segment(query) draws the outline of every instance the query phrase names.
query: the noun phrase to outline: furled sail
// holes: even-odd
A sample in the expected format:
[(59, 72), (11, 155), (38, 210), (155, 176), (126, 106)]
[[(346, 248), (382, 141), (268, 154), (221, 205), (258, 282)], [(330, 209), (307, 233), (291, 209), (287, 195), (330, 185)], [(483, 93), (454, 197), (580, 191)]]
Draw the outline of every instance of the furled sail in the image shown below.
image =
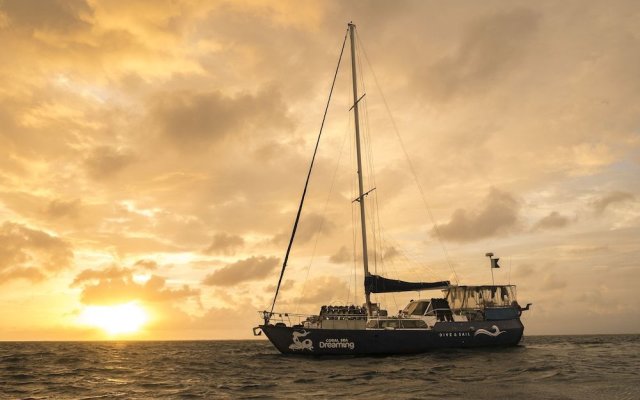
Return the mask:
[(428, 282), (409, 282), (398, 280), (389, 279), (376, 275), (365, 276), (365, 291), (368, 293), (380, 293), (397, 292), (416, 291), (430, 289), (436, 289), (449, 287), (450, 281)]

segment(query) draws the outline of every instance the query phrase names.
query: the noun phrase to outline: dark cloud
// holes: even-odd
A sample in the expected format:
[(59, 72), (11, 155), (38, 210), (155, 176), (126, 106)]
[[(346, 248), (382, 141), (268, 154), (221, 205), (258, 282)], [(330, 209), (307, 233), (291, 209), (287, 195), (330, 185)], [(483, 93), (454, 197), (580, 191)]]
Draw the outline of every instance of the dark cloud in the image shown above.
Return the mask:
[[(314, 213), (310, 213), (302, 217), (298, 225), (296, 232), (296, 238), (295, 236), (296, 243), (305, 243), (314, 238), (316, 234), (329, 234), (335, 229), (335, 224), (328, 219), (323, 215)], [(291, 231), (284, 231), (274, 236), (273, 241), (275, 243), (281, 244), (288, 243), (291, 235)]]
[[(467, 211), (463, 209), (457, 209), (453, 214), (449, 222), (440, 226), (438, 231), (441, 237), (445, 240), (461, 242), (472, 241), (506, 233), (515, 227), (518, 221), (518, 214), (520, 206), (517, 200), (508, 193), (500, 191), (496, 189), (491, 189), (489, 195), (485, 198), (484, 202), (478, 210), (472, 211)], [(432, 234), (437, 233), (434, 227)]]
[[(285, 279), (287, 280), (284, 280), (280, 287), (280, 293), (283, 293), (293, 288), (294, 287), (296, 282), (293, 280)], [(277, 285), (275, 284), (271, 284), (266, 287), (265, 291), (270, 294), (274, 293), (276, 289)]]
[(226, 95), (219, 91), (203, 92), (184, 91), (159, 95), (152, 106), (151, 111), (152, 120), (157, 122), (160, 133), (174, 144), (184, 149), (192, 150), (205, 149), (232, 134), (242, 133), (246, 129), (251, 129), (251, 135), (259, 136), (274, 126), (285, 127), (291, 127), (290, 121), (286, 116), (286, 108), (278, 92), (272, 89), (266, 89), (255, 95), (245, 93), (232, 96)]
[(533, 265), (527, 263), (523, 263), (515, 266), (513, 275), (517, 278), (527, 278), (532, 276), (536, 274), (537, 272)]
[(211, 254), (234, 255), (236, 251), (240, 249), (244, 244), (244, 240), (241, 236), (235, 235), (230, 235), (226, 233), (217, 233), (214, 237), (212, 242), (210, 246), (205, 250), (206, 253)]
[(384, 249), (383, 256), (384, 261), (389, 261), (393, 260), (401, 255), (401, 252), (394, 246), (389, 246)]
[(19, 224), (6, 222), (0, 228), (0, 283), (13, 279), (21, 278), (33, 281), (38, 281), (50, 274), (70, 267), (73, 259), (71, 247), (66, 241), (42, 231), (35, 230)]
[(127, 166), (132, 163), (135, 159), (133, 155), (121, 149), (118, 149), (107, 146), (100, 146), (95, 148), (94, 148), (90, 155), (86, 158), (85, 163), (88, 173), (93, 177), (97, 179), (106, 178), (115, 175)]
[(429, 68), (416, 74), (416, 79), (422, 85), (426, 84), (425, 92), (428, 96), (441, 100), (445, 100), (458, 95), (466, 95), (488, 90), (495, 85), (495, 81), (503, 79), (525, 54), (527, 49), (527, 45), (536, 29), (538, 24), (539, 16), (536, 12), (526, 9), (515, 9), (510, 11), (483, 17), (471, 23), (466, 29), (455, 53), (443, 59)]
[(16, 279), (23, 279), (32, 282), (39, 282), (45, 279), (46, 276), (40, 269), (32, 267), (22, 267), (19, 266), (0, 272), (0, 284)]
[(635, 196), (631, 193), (619, 191), (615, 191), (601, 197), (593, 202), (592, 206), (596, 214), (602, 214), (609, 207), (613, 204), (626, 202), (635, 200)]
[[(190, 328), (205, 332), (204, 337), (213, 337), (229, 339), (238, 339), (243, 333), (239, 327), (248, 327), (255, 326), (256, 317), (257, 315), (256, 310), (260, 309), (261, 305), (253, 304), (249, 299), (234, 299), (233, 305), (210, 307), (205, 314), (191, 320)], [(167, 326), (172, 329), (175, 325), (172, 320)], [(234, 321), (234, 323), (229, 323), (229, 321)]]
[(352, 253), (352, 252), (348, 250), (346, 246), (342, 246), (337, 252), (329, 257), (329, 261), (332, 263), (339, 264), (347, 263), (353, 260)]
[(90, 27), (88, 20), (92, 14), (92, 10), (85, 0), (52, 0), (48, 1), (30, 0), (20, 0), (18, 1), (9, 0), (0, 2), (0, 10), (6, 14), (10, 24), (19, 28), (26, 28), (32, 30), (57, 31), (66, 33), (76, 31)]
[[(340, 264), (351, 263), (354, 259), (354, 255), (352, 250), (348, 249), (346, 246), (342, 246), (337, 252), (333, 254), (328, 258), (331, 263)], [(381, 256), (386, 262), (391, 261), (397, 258), (401, 254), (395, 246), (389, 246), (384, 248)], [(376, 254), (376, 249), (370, 247), (368, 252), (369, 256), (369, 260), (373, 260), (376, 256), (380, 256)], [(361, 255), (359, 254), (355, 256), (357, 261), (361, 261), (362, 259)]]
[(50, 217), (54, 219), (67, 217), (72, 218), (78, 217), (81, 203), (79, 199), (71, 200), (53, 199), (55, 200), (50, 201), (46, 209), (46, 214)]
[[(102, 246), (107, 246), (112, 251), (116, 251), (118, 255), (122, 256), (134, 254), (142, 257), (146, 254), (157, 252), (173, 252), (184, 251), (184, 248), (177, 246), (173, 243), (163, 238), (153, 237), (149, 235), (139, 234), (113, 233), (102, 233), (90, 233), (86, 234), (86, 240)], [(126, 230), (127, 223), (122, 226), (113, 226), (113, 228)]]
[(555, 210), (548, 215), (539, 220), (532, 228), (534, 230), (539, 230), (558, 229), (567, 226), (570, 222), (569, 218), (560, 214)]
[(139, 260), (134, 263), (134, 267), (143, 268), (141, 269), (152, 271), (152, 270), (156, 270), (158, 267), (158, 265), (156, 261), (146, 259), (142, 259), (140, 260)]
[(297, 304), (308, 305), (316, 305), (338, 303), (344, 303), (349, 296), (350, 290), (346, 282), (337, 278), (324, 276), (312, 279), (305, 285), (305, 292), (295, 301)]
[(84, 304), (117, 304), (133, 301), (156, 302), (172, 302), (180, 300), (194, 299), (199, 302), (200, 291), (184, 285), (174, 289), (167, 286), (165, 278), (154, 274), (144, 283), (133, 280), (136, 269), (116, 266), (111, 266), (104, 269), (85, 269), (77, 275), (71, 285), (82, 289), (81, 300)]
[(233, 285), (247, 281), (259, 280), (268, 276), (273, 272), (278, 265), (278, 257), (252, 256), (252, 257), (238, 261), (234, 263), (227, 265), (208, 275), (203, 279), (203, 284), (214, 286), (228, 286)]
[(567, 288), (568, 284), (567, 280), (562, 278), (557, 274), (553, 273), (549, 273), (544, 276), (543, 281), (542, 287), (546, 290), (557, 290)]
[(568, 249), (567, 252), (572, 255), (581, 255), (583, 256), (587, 254), (595, 255), (600, 254), (605, 254), (610, 252), (611, 250), (609, 246), (595, 245), (597, 246), (580, 246), (573, 248)]
[(56, 197), (52, 198), (41, 195), (37, 192), (10, 191), (6, 192), (0, 191), (0, 201), (4, 206), (23, 217), (44, 228), (62, 232), (75, 228), (82, 227), (86, 227), (98, 221), (105, 208), (93, 205), (88, 206), (82, 202), (80, 198), (71, 199)]

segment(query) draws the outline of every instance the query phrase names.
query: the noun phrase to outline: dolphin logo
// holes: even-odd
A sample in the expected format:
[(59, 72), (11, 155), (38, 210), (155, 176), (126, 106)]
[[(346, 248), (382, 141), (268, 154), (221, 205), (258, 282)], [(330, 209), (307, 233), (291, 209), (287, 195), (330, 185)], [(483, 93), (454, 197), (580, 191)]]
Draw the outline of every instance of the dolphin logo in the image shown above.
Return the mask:
[(489, 336), (496, 337), (503, 333), (507, 332), (506, 331), (502, 331), (495, 325), (494, 324), (491, 328), (493, 329), (493, 332), (488, 330), (482, 329), (475, 330), (474, 337), (480, 334), (486, 335)]

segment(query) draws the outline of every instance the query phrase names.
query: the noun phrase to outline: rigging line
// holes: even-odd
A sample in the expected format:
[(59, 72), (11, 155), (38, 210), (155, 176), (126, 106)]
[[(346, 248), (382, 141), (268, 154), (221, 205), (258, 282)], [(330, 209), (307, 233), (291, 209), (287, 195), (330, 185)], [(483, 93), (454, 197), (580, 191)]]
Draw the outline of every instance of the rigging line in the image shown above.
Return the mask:
[[(386, 271), (384, 259), (384, 255), (381, 251), (380, 259), (381, 257), (381, 267), (382, 275), (384, 276), (388, 276)], [(390, 294), (391, 296), (396, 309), (398, 309), (398, 306), (395, 295), (392, 291)], [(386, 305), (386, 297), (384, 298), (385, 302), (385, 307)], [(391, 268), (393, 268), (393, 263), (391, 263)], [(385, 239), (381, 238), (381, 242)]]
[(298, 311), (301, 299), (305, 292), (310, 270), (315, 257), (320, 234), (322, 231), (326, 221), (325, 217), (329, 202), (333, 191), (338, 170), (340, 166), (343, 152), (348, 132), (350, 124), (350, 119), (347, 117), (347, 125), (340, 149), (338, 157), (332, 178), (329, 191), (325, 202), (321, 216), (323, 217), (318, 228), (314, 234), (314, 245), (310, 261), (306, 269), (306, 273), (301, 292), (301, 296), (299, 296), (294, 312), (297, 313)]
[[(355, 208), (352, 202), (351, 206), (351, 217), (352, 239), (352, 244), (353, 266), (353, 273), (354, 295), (354, 300), (357, 305), (358, 302), (358, 293), (357, 289), (358, 285), (357, 276), (357, 236), (356, 238), (357, 222), (355, 212)], [(351, 198), (355, 195), (354, 184), (353, 179), (351, 179)], [(353, 148), (351, 148), (351, 158), (353, 162)]]
[[(367, 99), (362, 97), (362, 120), (363, 128), (362, 135), (364, 147), (364, 168), (362, 172), (362, 178), (367, 180), (365, 186), (368, 188), (372, 187), (375, 189), (376, 185), (371, 142), (371, 128), (367, 103)], [(375, 215), (376, 209), (375, 204), (377, 197), (377, 193), (371, 190), (366, 193), (372, 193), (367, 200), (363, 200), (366, 209), (368, 210), (367, 214), (368, 227), (371, 233), (370, 257), (373, 261), (374, 274), (378, 274), (378, 266), (381, 262), (379, 244), (379, 226), (378, 228), (379, 218)], [(358, 82), (363, 93), (366, 93), (366, 88), (364, 74), (365, 72), (362, 65), (362, 58), (360, 50), (357, 46), (356, 51), (357, 55), (356, 60), (358, 68), (361, 72), (358, 77)]]
[[(381, 231), (379, 211), (378, 201), (379, 199), (379, 192), (377, 191), (373, 193), (373, 194), (369, 202), (370, 213), (369, 214), (372, 222), (371, 226), (374, 242), (374, 257), (376, 268), (378, 264), (382, 263), (382, 255), (383, 251), (381, 241)], [(374, 158), (373, 155), (373, 141), (371, 133), (371, 127), (368, 108), (368, 104), (365, 100), (364, 106), (365, 130), (365, 148), (367, 153), (368, 169), (370, 185), (375, 188), (377, 187)], [(361, 65), (362, 77), (363, 90), (365, 90), (364, 75), (364, 70)]]
[[(351, 118), (347, 118), (347, 128), (345, 134), (346, 138), (349, 143), (349, 161), (348, 165), (352, 165), (352, 155), (351, 134), (350, 136), (351, 128)], [(352, 278), (350, 270), (347, 269), (348, 282), (347, 289), (347, 298), (349, 302), (351, 298), (351, 287), (352, 283), (351, 282)], [(350, 203), (350, 207), (351, 217), (353, 221), (353, 208)], [(343, 247), (347, 252), (347, 247), (342, 245), (338, 251), (340, 252)], [(353, 189), (351, 186), (351, 190), (349, 198), (352, 198), (351, 193), (352, 195)], [(348, 105), (349, 97), (347, 92), (347, 103)], [(354, 280), (354, 285), (356, 284), (355, 277)], [(348, 265), (348, 260), (346, 260), (346, 261)]]
[[(386, 270), (384, 260), (384, 239), (379, 210), (379, 194), (376, 190), (369, 202), (369, 216), (374, 244), (374, 263), (375, 273), (378, 273), (377, 268), (379, 263), (382, 275), (386, 275)], [(364, 138), (369, 184), (374, 187), (377, 187), (375, 168), (373, 153), (373, 143), (372, 139), (370, 119), (367, 100), (365, 98), (363, 102), (364, 128)], [(363, 93), (366, 93), (366, 88), (364, 76), (364, 69), (361, 61), (362, 59), (360, 47), (357, 47), (358, 57), (358, 65), (361, 72), (360, 79)], [(381, 302), (387, 307), (388, 303), (386, 293), (383, 292)], [(391, 293), (392, 300), (396, 308), (398, 308), (395, 294)], [(379, 295), (375, 298), (379, 301)]]
[(421, 198), (431, 220), (438, 240), (441, 246), (447, 262), (453, 274), (457, 284), (459, 284), (458, 276), (451, 262), (449, 254), (445, 246), (437, 223), (434, 218), (421, 185), (420, 184), (412, 162), (405, 147), (396, 124), (386, 99), (382, 91), (377, 78), (365, 49), (359, 38), (358, 33), (356, 36), (359, 46), (372, 73), (374, 80), (382, 99), (386, 109), (390, 117), (392, 125), (408, 164), (411, 173), (418, 187)]
[[(385, 273), (384, 262), (384, 250), (385, 246), (384, 231), (380, 216), (380, 192), (375, 192), (370, 202), (372, 211), (369, 214), (373, 220), (371, 224), (373, 230), (373, 234), (377, 251), (376, 254), (376, 262), (379, 258), (383, 274)], [(373, 154), (373, 150), (370, 119), (367, 104), (366, 98), (363, 103), (364, 117), (364, 130), (365, 148), (367, 152), (369, 176), (373, 187), (377, 187)], [(360, 75), (361, 84), (363, 88), (363, 92), (366, 92), (364, 76), (364, 69), (361, 63), (362, 57), (358, 57), (359, 67), (362, 72)], [(398, 278), (399, 276), (392, 263), (391, 267)], [(357, 51), (360, 56), (360, 47), (358, 46)], [(395, 303), (395, 295), (394, 300)]]
[[(354, 301), (357, 305), (358, 302), (358, 297), (357, 262), (357, 235), (358, 221), (356, 215), (356, 209), (353, 202), (349, 204), (351, 213), (352, 244), (353, 266)], [(354, 165), (355, 155), (355, 131), (350, 138), (350, 165)], [(350, 199), (355, 197), (355, 178), (352, 174), (350, 181)]]
[[(375, 202), (378, 194), (374, 192), (366, 205), (369, 210), (368, 218), (372, 235), (373, 247), (374, 270), (377, 275), (377, 269), (380, 257), (379, 240), (379, 229), (378, 225), (379, 219), (376, 215), (376, 211)], [(370, 126), (368, 116), (367, 104), (365, 101), (364, 106), (364, 129), (363, 135), (367, 170), (368, 174), (368, 185), (375, 188), (376, 184), (372, 151), (372, 145), (370, 131)]]
[(429, 275), (430, 279), (434, 276), (436, 276), (434, 271), (427, 265), (421, 262), (417, 261), (418, 257), (413, 255), (409, 254), (409, 250), (404, 247), (400, 246), (399, 242), (398, 242), (393, 239), (387, 239), (396, 250), (399, 257), (402, 257), (406, 265), (410, 268), (410, 272), (417, 277), (422, 277), (423, 271), (419, 270), (415, 268), (416, 264), (422, 268), (427, 270), (433, 275)]
[(325, 122), (338, 73), (344, 50), (348, 33), (348, 30), (346, 30), (331, 87), (324, 112), (318, 136), (315, 146), (314, 151), (300, 202), (294, 223), (291, 236), (285, 255), (281, 272), (279, 278), (269, 315), (265, 317), (265, 325), (268, 321), (268, 320), (273, 312), (285, 270), (297, 229), (298, 224), (303, 206), (311, 174), (315, 160)]
[[(374, 248), (375, 252), (374, 256), (376, 271), (378, 263), (383, 264), (384, 242), (382, 225), (380, 217), (379, 204), (380, 201), (379, 192), (376, 191), (369, 203), (371, 211), (369, 214), (370, 216), (374, 242)], [(367, 101), (365, 98), (363, 102), (364, 120), (364, 133), (365, 147), (368, 164), (367, 165), (372, 187), (377, 187), (373, 154), (373, 150), (370, 120)], [(365, 72), (361, 62), (362, 58), (359, 45), (357, 48), (358, 56), (358, 64), (361, 71), (360, 78), (361, 84), (364, 92), (366, 92), (366, 88), (364, 76)]]
[[(367, 104), (367, 100), (363, 98), (363, 136), (365, 155), (365, 162), (368, 175), (367, 178), (367, 187), (376, 187), (372, 150), (369, 117)], [(372, 240), (373, 244), (372, 248), (373, 252), (374, 272), (376, 275), (380, 258), (379, 239), (379, 229), (378, 225), (379, 219), (374, 215), (376, 212), (375, 202), (378, 194), (373, 193), (373, 198), (364, 205), (370, 210), (367, 214), (372, 235)], [(358, 68), (362, 72), (359, 76), (359, 82), (363, 93), (366, 93), (366, 88), (364, 76), (364, 70), (362, 66), (362, 59), (359, 47), (356, 47)]]

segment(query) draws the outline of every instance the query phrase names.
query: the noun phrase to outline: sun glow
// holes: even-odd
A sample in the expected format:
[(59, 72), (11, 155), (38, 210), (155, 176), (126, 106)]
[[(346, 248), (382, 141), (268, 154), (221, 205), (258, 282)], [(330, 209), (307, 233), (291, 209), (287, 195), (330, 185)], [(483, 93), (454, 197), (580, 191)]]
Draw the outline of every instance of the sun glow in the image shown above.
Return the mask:
[(78, 322), (84, 325), (92, 326), (100, 328), (110, 335), (126, 334), (138, 332), (143, 325), (148, 321), (148, 314), (143, 307), (134, 302), (111, 306), (89, 306), (85, 307), (78, 318)]

